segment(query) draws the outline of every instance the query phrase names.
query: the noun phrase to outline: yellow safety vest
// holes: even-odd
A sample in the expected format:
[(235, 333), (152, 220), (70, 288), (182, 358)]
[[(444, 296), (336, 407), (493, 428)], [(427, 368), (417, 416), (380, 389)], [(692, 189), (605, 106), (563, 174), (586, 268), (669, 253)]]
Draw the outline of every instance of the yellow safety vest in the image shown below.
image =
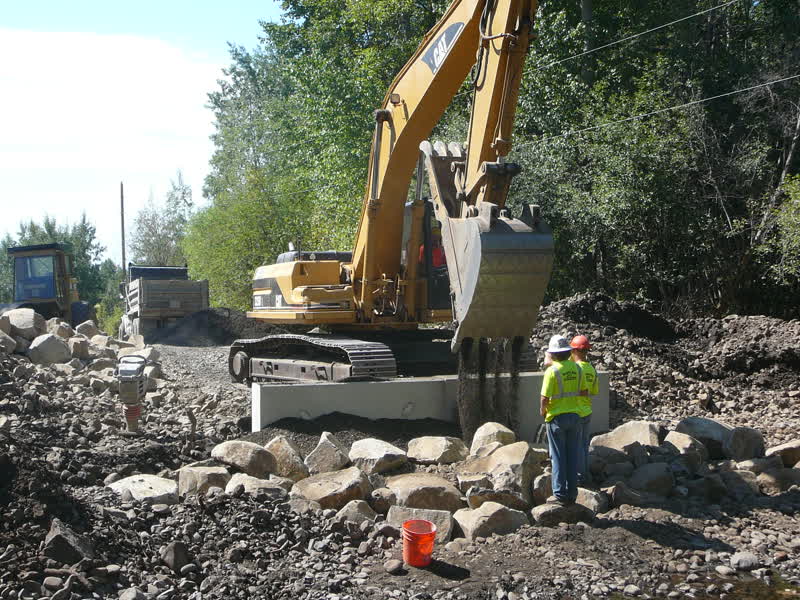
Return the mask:
[[(579, 365), (568, 360), (556, 361), (546, 370), (542, 394), (549, 398), (548, 408), (545, 421), (550, 422), (557, 414), (572, 413), (580, 414), (580, 393), (582, 385), (582, 371)], [(552, 384), (549, 379), (552, 375), (556, 386), (555, 393), (551, 390)], [(573, 381), (573, 368), (576, 376)], [(564, 380), (567, 375), (566, 386)]]

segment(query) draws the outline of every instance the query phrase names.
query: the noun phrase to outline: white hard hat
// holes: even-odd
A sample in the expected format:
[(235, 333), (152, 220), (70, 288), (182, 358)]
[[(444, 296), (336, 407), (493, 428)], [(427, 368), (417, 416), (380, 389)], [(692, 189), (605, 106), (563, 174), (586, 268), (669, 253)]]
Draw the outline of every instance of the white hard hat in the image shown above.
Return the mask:
[(561, 335), (555, 335), (550, 338), (548, 349), (547, 348), (547, 352), (554, 353), (571, 352), (572, 349), (569, 343), (565, 337)]

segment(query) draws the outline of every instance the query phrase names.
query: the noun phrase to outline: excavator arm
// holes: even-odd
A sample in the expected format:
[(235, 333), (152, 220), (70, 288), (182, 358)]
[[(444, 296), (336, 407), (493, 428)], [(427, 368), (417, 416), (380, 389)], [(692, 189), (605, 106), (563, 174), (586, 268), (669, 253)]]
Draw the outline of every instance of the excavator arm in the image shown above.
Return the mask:
[[(513, 219), (504, 207), (512, 177), (520, 171), (518, 166), (503, 159), (511, 150), (511, 136), (520, 81), (536, 8), (536, 0), (455, 0), (392, 83), (380, 109), (375, 112), (375, 125), (366, 195), (351, 264), (347, 266), (361, 322), (379, 321), (387, 310), (414, 315), (414, 294), (402, 295), (401, 246), (403, 212), (413, 172), (422, 151), (437, 219), (442, 225), (442, 235), (450, 280), (456, 332), (452, 346), (455, 351), (465, 338), (527, 336), (535, 322), (552, 267), (553, 241), (549, 228), (539, 220), (537, 207), (525, 207), (520, 219)], [(472, 69), (474, 93), (467, 150), (456, 144), (435, 146), (425, 141)], [(402, 297), (405, 307), (395, 300)]]

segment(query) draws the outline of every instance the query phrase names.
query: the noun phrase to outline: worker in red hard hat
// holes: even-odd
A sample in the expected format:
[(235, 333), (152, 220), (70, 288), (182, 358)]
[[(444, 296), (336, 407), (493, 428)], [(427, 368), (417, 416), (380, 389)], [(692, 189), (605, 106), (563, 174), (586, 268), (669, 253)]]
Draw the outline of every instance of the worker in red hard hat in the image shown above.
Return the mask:
[(587, 360), (587, 356), (592, 347), (586, 335), (577, 335), (570, 341), (571, 353), (571, 360), (579, 366), (582, 374), (582, 382), (578, 413), (580, 417), (581, 431), (581, 446), (580, 459), (578, 463), (578, 483), (586, 484), (590, 482), (591, 478), (589, 471), (588, 455), (591, 432), (592, 398), (598, 395), (599, 391), (598, 380), (596, 370)]

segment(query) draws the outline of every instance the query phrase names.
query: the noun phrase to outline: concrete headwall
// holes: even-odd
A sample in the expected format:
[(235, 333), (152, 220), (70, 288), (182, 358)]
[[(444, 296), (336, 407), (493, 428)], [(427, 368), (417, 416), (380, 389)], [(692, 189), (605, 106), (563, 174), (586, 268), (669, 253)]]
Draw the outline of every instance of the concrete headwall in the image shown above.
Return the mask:
[[(456, 398), (458, 387), (458, 376), (440, 376), (424, 378), (406, 378), (376, 382), (293, 384), (276, 384), (254, 383), (252, 387), (252, 430), (256, 431), (278, 420), (289, 417), (311, 419), (334, 412), (341, 412), (371, 419), (422, 419), (429, 418), (458, 423)], [(543, 372), (530, 372), (519, 375), (519, 418), (521, 439), (533, 441), (537, 430), (543, 420), (539, 413), (539, 401)], [(593, 402), (592, 433), (609, 430), (609, 381), (606, 373), (598, 373), (600, 394)]]

